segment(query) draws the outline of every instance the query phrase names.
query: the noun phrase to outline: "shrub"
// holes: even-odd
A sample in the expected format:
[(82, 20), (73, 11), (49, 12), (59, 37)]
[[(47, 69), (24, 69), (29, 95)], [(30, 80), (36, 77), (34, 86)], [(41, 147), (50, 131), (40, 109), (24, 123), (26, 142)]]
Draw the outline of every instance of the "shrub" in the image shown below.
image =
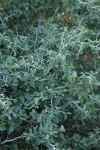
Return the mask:
[[(72, 150), (90, 150), (99, 148), (100, 137), (99, 136), (99, 127), (100, 123), (99, 119), (100, 97), (99, 91), (100, 89), (100, 79), (99, 75), (100, 71), (99, 34), (96, 32), (99, 28), (98, 14), (95, 10), (99, 8), (98, 2), (83, 0), (72, 2), (74, 1), (63, 1), (62, 6), (57, 13), (47, 19), (37, 16), (36, 24), (32, 23), (29, 24), (23, 28), (23, 21), (19, 24), (20, 17), (24, 18), (30, 15), (32, 10), (36, 11), (32, 7), (38, 8), (37, 12), (41, 12), (42, 3), (45, 7), (44, 12), (57, 9), (52, 4), (56, 3), (56, 7), (60, 5), (59, 1), (52, 2), (48, 4), (45, 0), (41, 2), (35, 1), (34, 6), (32, 1), (23, 2), (15, 1), (6, 1), (3, 3), (1, 8), (5, 10), (2, 14), (1, 23), (2, 21), (1, 28), (0, 39), (1, 48), (0, 59), (0, 132), (1, 141), (0, 146), (1, 150), (6, 149), (31, 149), (38, 150), (42, 149), (55, 150), (64, 150), (68, 149)], [(15, 18), (18, 17), (18, 21), (16, 24), (18, 31), (16, 34), (16, 28), (12, 26), (15, 22), (16, 19), (12, 18), (12, 23), (4, 19), (5, 13), (7, 6), (12, 13), (8, 15), (14, 14), (17, 9), (28, 8), (28, 12), (24, 13), (25, 16), (17, 14)], [(92, 8), (95, 13), (95, 17), (89, 18), (92, 14)], [(61, 11), (66, 8), (66, 13)], [(73, 15), (70, 19), (69, 13)], [(70, 23), (73, 19), (74, 24)], [(96, 18), (97, 24), (95, 25), (95, 20)]]

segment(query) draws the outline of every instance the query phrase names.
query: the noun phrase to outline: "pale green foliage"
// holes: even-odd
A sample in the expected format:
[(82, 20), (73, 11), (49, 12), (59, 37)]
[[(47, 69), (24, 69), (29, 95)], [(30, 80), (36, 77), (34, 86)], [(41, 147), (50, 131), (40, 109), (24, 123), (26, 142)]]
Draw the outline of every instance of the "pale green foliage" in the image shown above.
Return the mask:
[[(99, 136), (100, 131), (99, 127), (100, 93), (99, 95), (100, 87), (100, 59), (99, 22), (99, 14), (97, 13), (99, 8), (98, 2), (92, 0), (86, 1), (81, 0), (71, 1), (64, 1), (62, 3), (62, 9), (46, 20), (40, 18), (35, 25), (29, 25), (23, 28), (23, 24), (19, 24), (20, 16), (17, 16), (18, 22), (16, 22), (16, 27), (11, 27), (11, 24), (4, 20), (3, 21), (4, 14), (2, 14), (1, 21), (5, 24), (5, 28), (1, 23), (0, 42), (1, 46), (0, 51), (0, 124), (1, 150), (13, 149), (19, 150), (19, 149), (50, 150), (90, 150), (99, 148), (100, 137)], [(70, 12), (74, 18), (75, 26), (70, 26), (64, 25), (63, 22), (60, 22), (63, 16), (61, 12), (64, 8)], [(33, 9), (30, 4), (24, 7), (24, 2), (20, 2), (22, 7), (26, 9), (31, 8), (29, 14), (27, 12), (27, 16), (31, 14)], [(9, 1), (9, 3), (6, 2), (11, 10), (11, 3), (14, 2), (13, 7), (17, 7), (19, 1)], [(43, 2), (46, 8), (53, 9), (52, 2), (47, 5), (45, 0)], [(9, 141), (22, 135), (22, 139)], [(18, 10), (14, 9), (15, 12), (19, 11), (20, 7), (18, 7)], [(95, 17), (91, 15), (94, 11)], [(6, 139), (8, 142), (3, 143)], [(60, 4), (56, 2), (58, 7)], [(27, 1), (31, 3), (34, 1)], [(36, 1), (38, 7), (39, 3)], [(95, 18), (97, 22), (95, 24)], [(14, 18), (11, 20), (15, 21)]]

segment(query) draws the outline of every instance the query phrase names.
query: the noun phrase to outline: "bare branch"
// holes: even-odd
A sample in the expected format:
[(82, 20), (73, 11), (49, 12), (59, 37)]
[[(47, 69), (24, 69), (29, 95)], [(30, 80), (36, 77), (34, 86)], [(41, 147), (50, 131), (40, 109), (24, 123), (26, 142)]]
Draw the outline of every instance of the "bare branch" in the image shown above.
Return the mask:
[(23, 136), (21, 134), (21, 136), (11, 139), (7, 140), (7, 138), (5, 141), (1, 142), (1, 146), (2, 145), (6, 143), (12, 142), (22, 138)]

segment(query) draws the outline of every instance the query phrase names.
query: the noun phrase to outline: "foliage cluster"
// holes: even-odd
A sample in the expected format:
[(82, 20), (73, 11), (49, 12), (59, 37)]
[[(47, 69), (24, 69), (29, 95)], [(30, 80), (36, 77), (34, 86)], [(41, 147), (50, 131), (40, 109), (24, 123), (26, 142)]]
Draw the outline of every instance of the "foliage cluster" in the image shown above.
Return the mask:
[(6, 1), (0, 0), (0, 149), (3, 150), (49, 150), (96, 150), (100, 148), (100, 119), (99, 121), (100, 115), (99, 113), (100, 109), (100, 54), (100, 33), (99, 28), (100, 24), (99, 20), (100, 16), (99, 15), (100, 4), (99, 0), (53, 0), (49, 1), (45, 0), (20, 0), (4, 0)]

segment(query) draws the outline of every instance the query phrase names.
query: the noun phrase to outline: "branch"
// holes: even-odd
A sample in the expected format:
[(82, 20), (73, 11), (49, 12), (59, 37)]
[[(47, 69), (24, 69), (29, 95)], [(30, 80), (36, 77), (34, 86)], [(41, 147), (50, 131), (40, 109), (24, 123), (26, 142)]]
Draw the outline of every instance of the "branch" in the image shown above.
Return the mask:
[(4, 141), (0, 143), (2, 145), (6, 143), (13, 142), (14, 141), (22, 138), (22, 134), (21, 136), (11, 139), (7, 140), (7, 139)]

